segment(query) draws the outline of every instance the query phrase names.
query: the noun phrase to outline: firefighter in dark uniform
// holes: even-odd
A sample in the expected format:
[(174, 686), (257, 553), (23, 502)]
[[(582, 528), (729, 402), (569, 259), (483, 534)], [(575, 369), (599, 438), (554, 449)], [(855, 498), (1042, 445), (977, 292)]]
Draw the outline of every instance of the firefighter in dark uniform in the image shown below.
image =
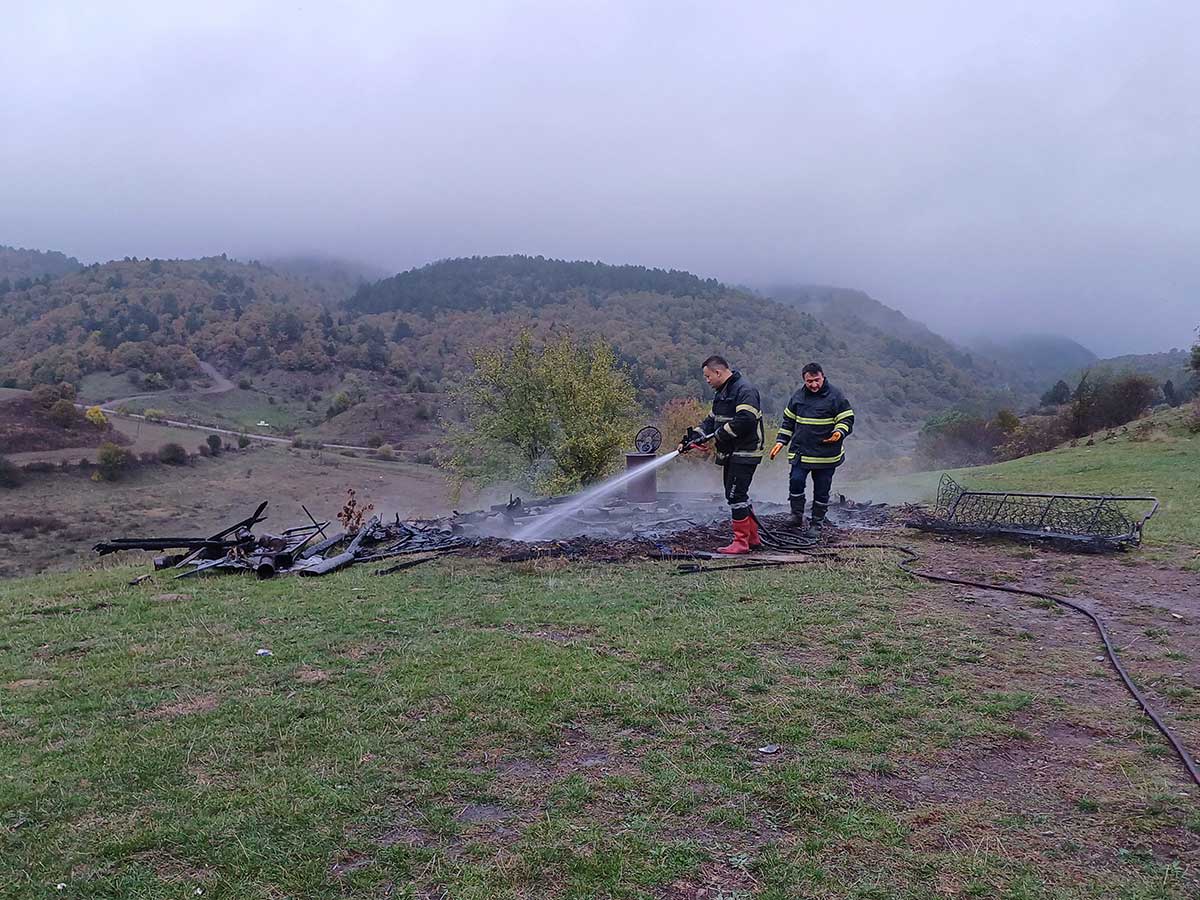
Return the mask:
[(784, 412), (776, 443), (769, 454), (772, 461), (786, 444), (791, 465), (789, 496), (793, 522), (798, 525), (803, 523), (806, 481), (811, 474), (813, 484), (813, 498), (812, 511), (806, 536), (816, 539), (826, 518), (834, 472), (845, 459), (844, 441), (854, 428), (854, 414), (848, 401), (839, 389), (826, 380), (821, 366), (814, 361), (803, 368), (804, 385), (795, 392)]
[(710, 414), (696, 427), (689, 429), (679, 447), (680, 451), (703, 435), (715, 433), (715, 462), (722, 466), (725, 496), (730, 508), (733, 542), (717, 551), (726, 554), (744, 554), (761, 547), (757, 524), (749, 498), (749, 488), (758, 464), (762, 461), (765, 438), (759, 391), (738, 371), (732, 370), (724, 357), (713, 355), (704, 361), (702, 371), (706, 381), (715, 391)]

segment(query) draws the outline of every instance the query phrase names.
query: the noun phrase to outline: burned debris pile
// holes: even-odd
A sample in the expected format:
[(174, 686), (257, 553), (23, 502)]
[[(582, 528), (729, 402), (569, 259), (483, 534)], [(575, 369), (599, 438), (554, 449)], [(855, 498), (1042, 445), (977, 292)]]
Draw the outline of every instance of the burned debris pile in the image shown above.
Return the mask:
[[(155, 570), (173, 570), (177, 578), (232, 572), (252, 573), (262, 580), (280, 575), (321, 576), (355, 564), (378, 563), (375, 574), (389, 574), (452, 551), (507, 562), (551, 558), (612, 562), (669, 556), (710, 548), (724, 536), (725, 505), (721, 497), (706, 494), (660, 492), (652, 503), (616, 498), (561, 519), (546, 540), (526, 541), (514, 537), (531, 523), (551, 514), (568, 498), (511, 499), (490, 508), (431, 520), (402, 521), (397, 515), (387, 522), (377, 515), (367, 519), (361, 506), (351, 518), (340, 514), (341, 529), (316, 519), (302, 506), (309, 522), (274, 533), (257, 527), (265, 520), (266, 501), (250, 516), (211, 535), (153, 537), (118, 537), (94, 545), (100, 555), (132, 550), (163, 551), (153, 559)], [(893, 510), (884, 504), (857, 503), (841, 498), (831, 507), (830, 522), (850, 528), (883, 528), (891, 521)], [(783, 524), (786, 506), (760, 502), (759, 515)]]
[[(328, 522), (319, 522), (311, 518), (309, 524), (288, 528), (277, 534), (253, 532), (253, 528), (265, 519), (266, 500), (253, 515), (209, 536), (132, 538), (118, 538), (96, 544), (93, 549), (101, 555), (128, 550), (176, 550), (181, 552), (154, 557), (155, 570), (179, 569), (175, 577), (182, 578), (200, 574), (236, 571), (253, 572), (260, 580), (284, 574), (318, 577), (356, 563), (382, 562), (398, 557), (419, 557), (423, 562), (432, 556), (456, 550), (470, 543), (443, 524), (395, 521), (383, 523), (377, 515), (351, 531), (334, 531)], [(378, 575), (408, 567), (402, 563), (377, 570)]]

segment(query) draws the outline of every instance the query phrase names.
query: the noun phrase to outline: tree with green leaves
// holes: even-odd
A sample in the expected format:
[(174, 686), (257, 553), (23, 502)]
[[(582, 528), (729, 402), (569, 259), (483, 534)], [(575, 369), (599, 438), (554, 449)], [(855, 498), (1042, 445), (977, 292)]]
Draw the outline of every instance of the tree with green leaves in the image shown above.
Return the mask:
[(582, 345), (565, 336), (540, 349), (535, 348), (532, 335), (526, 331), (511, 349), (484, 349), (473, 354), (474, 370), (455, 393), (465, 420), (449, 426), (455, 449), (445, 464), (457, 482), (470, 481), (480, 485), (509, 481), (553, 492), (572, 491), (611, 472), (617, 462), (619, 449), (632, 435), (636, 406), (634, 389), (628, 373), (618, 365), (613, 348), (600, 341)]

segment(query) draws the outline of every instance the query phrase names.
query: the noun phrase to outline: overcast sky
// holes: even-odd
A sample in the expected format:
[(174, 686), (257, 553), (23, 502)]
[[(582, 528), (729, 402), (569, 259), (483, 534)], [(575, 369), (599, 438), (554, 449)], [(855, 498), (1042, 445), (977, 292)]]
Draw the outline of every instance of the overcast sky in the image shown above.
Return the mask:
[(1200, 4), (1192, 0), (940, 2), (753, 2), (595, 2), (83, 3), (0, 0), (5, 39), (0, 66), (0, 243), (64, 251), (88, 262), (123, 256), (267, 255), (314, 250), (400, 269), (448, 256), (519, 252), (683, 268), (737, 283), (816, 282), (860, 288), (947, 334), (1057, 330), (1105, 355), (1190, 345), (1200, 320)]

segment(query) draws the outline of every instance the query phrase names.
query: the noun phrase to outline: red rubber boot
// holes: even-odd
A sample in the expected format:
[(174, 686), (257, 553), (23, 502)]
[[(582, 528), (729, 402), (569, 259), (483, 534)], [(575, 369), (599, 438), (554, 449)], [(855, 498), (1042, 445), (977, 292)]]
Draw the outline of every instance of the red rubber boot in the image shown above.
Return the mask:
[(750, 551), (762, 550), (762, 546), (757, 519), (752, 513), (745, 521), (749, 522), (748, 539), (748, 546)]
[(718, 553), (730, 555), (741, 555), (749, 553), (750, 519), (731, 520), (732, 529), (734, 533), (733, 541), (729, 545), (716, 549)]

